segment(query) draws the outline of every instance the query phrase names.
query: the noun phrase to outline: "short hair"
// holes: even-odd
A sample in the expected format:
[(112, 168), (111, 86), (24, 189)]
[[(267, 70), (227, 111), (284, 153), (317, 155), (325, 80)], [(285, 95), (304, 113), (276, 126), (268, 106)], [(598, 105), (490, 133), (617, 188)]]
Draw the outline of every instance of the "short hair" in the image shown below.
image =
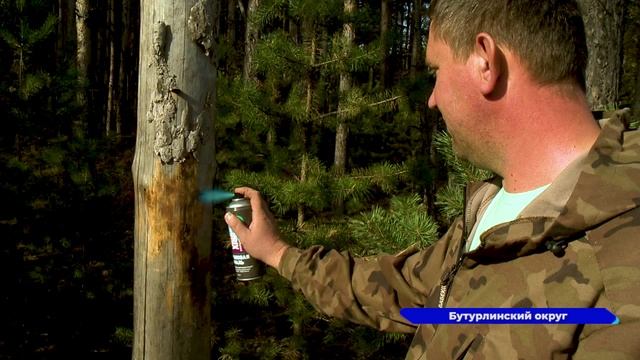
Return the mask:
[(476, 35), (482, 31), (491, 35), (499, 46), (504, 46), (520, 58), (534, 79), (543, 84), (565, 83), (573, 80), (585, 90), (585, 76), (588, 54), (583, 20), (577, 2), (572, 0), (432, 0), (429, 9), (429, 17), (432, 25), (430, 30), (437, 37), (447, 43), (451, 47), (455, 57), (459, 59), (466, 59), (473, 51)]

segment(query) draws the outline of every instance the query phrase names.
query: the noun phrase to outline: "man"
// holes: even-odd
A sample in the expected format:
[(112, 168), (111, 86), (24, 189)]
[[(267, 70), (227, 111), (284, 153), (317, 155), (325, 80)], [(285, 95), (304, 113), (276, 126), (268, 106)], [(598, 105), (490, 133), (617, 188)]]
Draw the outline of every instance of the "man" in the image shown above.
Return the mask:
[[(236, 189), (251, 200), (254, 220), (248, 229), (230, 214), (225, 217), (249, 253), (276, 268), (320, 310), (328, 314), (384, 330), (416, 333), (406, 359), (587, 359), (640, 359), (640, 207), (640, 133), (624, 131), (623, 115), (616, 115), (600, 130), (589, 109), (584, 92), (586, 48), (583, 24), (575, 2), (567, 0), (432, 0), (430, 10), (431, 23), (426, 60), (438, 77), (427, 104), (442, 113), (459, 155), (498, 174), (499, 178), (467, 187), (465, 212), (439, 241), (425, 250), (410, 248), (398, 254), (356, 259), (347, 254), (316, 247), (303, 250), (285, 244), (278, 235), (274, 220), (257, 191), (246, 188)], [(620, 318), (619, 325), (423, 325), (416, 328), (398, 313), (402, 307), (605, 307)]]

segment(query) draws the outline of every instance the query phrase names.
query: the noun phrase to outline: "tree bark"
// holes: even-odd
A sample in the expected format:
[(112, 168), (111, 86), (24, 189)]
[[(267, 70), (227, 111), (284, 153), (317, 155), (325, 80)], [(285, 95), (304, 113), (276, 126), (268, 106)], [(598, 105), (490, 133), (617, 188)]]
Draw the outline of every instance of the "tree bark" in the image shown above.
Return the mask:
[(422, 0), (414, 0), (414, 8), (412, 18), (412, 24), (411, 31), (412, 35), (411, 48), (411, 61), (409, 74), (411, 80), (415, 80), (418, 68), (421, 63), (421, 61), (423, 54), (421, 43), (422, 6), (423, 4)]
[(108, 77), (107, 100), (105, 130), (106, 136), (110, 136), (112, 128), (112, 121), (114, 117), (115, 110), (115, 106), (114, 102), (116, 101), (118, 89), (114, 84), (117, 80), (116, 73), (116, 48), (115, 39), (116, 35), (115, 6), (115, 0), (109, 0), (108, 5), (108, 9), (107, 26), (109, 30), (108, 34), (109, 42), (109, 47), (108, 56), (109, 60)]
[[(346, 112), (343, 111), (345, 106), (344, 103), (346, 94), (351, 90), (352, 84), (352, 77), (346, 68), (340, 74), (339, 90), (340, 98), (338, 106), (338, 122), (336, 131), (334, 161), (334, 169), (337, 175), (341, 175), (345, 173), (346, 168), (347, 150), (347, 143), (349, 128), (347, 123)], [(352, 23), (348, 20), (343, 26), (343, 33), (345, 48), (346, 50), (344, 55), (348, 56), (350, 52), (350, 48), (353, 44), (355, 40), (355, 31)], [(354, 13), (356, 5), (355, 0), (344, 0), (344, 12), (347, 19)]]
[(227, 25), (228, 26), (227, 31), (227, 35), (229, 43), (232, 47), (236, 41), (236, 21), (237, 15), (236, 17), (237, 5), (237, 0), (228, 0)]
[[(297, 124), (297, 132), (298, 140), (300, 144), (302, 152), (300, 176), (300, 182), (306, 182), (308, 173), (308, 160), (307, 137), (307, 125), (304, 121)], [(311, 21), (305, 25), (307, 40), (310, 44), (309, 52), (310, 54), (310, 68), (314, 67), (316, 61), (317, 49), (317, 42), (316, 25)], [(312, 117), (314, 89), (314, 79), (311, 73), (308, 73), (306, 80), (306, 94), (305, 111), (308, 120)], [(302, 203), (297, 206), (297, 228), (300, 229), (303, 227), (305, 219), (305, 207)]]
[(118, 86), (118, 96), (115, 105), (114, 114), (115, 118), (116, 134), (119, 139), (122, 135), (123, 106), (125, 102), (127, 90), (126, 86), (127, 84), (125, 80), (127, 76), (127, 48), (133, 45), (128, 42), (131, 38), (130, 22), (131, 11), (130, 4), (131, 4), (130, 0), (122, 0), (121, 9), (122, 9), (119, 53)]
[(253, 58), (257, 41), (259, 37), (258, 29), (253, 19), (260, 4), (260, 0), (249, 0), (249, 1), (246, 19), (245, 44), (245, 50), (243, 66), (243, 78), (245, 82), (254, 77), (253, 76)]
[(586, 73), (587, 94), (592, 110), (603, 110), (615, 108), (619, 105), (619, 94), (621, 83), (622, 63), (623, 53), (622, 48), (623, 38), (624, 0), (579, 0), (583, 14), (589, 52), (589, 61)]
[[(411, 34), (412, 30), (411, 25), (412, 3), (411, 0), (401, 5), (401, 15), (398, 22), (397, 26), (402, 32), (404, 39), (399, 47), (399, 51), (401, 56), (402, 62), (402, 70), (409, 70), (410, 66), (410, 55), (409, 48), (411, 44)], [(404, 28), (408, 28), (405, 31)]]
[(58, 24), (56, 50), (57, 65), (61, 65), (65, 63), (64, 61), (67, 55), (67, 48), (71, 42), (72, 39), (75, 44), (75, 31), (74, 0), (58, 0)]
[(216, 21), (213, 0), (141, 0), (140, 70), (138, 96), (138, 126), (135, 156), (132, 168), (135, 191), (134, 332), (133, 359), (209, 359), (211, 335), (210, 306), (210, 281), (212, 224), (211, 207), (197, 201), (200, 191), (211, 187), (215, 171), (213, 125), (216, 71), (213, 65), (213, 25)]
[(382, 0), (381, 5), (381, 18), (380, 27), (381, 49), (380, 76), (380, 82), (383, 89), (386, 88), (387, 83), (388, 71), (388, 63), (389, 41), (389, 26), (391, 21), (391, 17), (390, 0)]
[(76, 22), (76, 30), (77, 44), (76, 61), (78, 73), (78, 81), (80, 85), (80, 89), (77, 95), (77, 101), (78, 105), (81, 110), (81, 114), (74, 122), (74, 132), (76, 136), (83, 136), (86, 132), (87, 122), (86, 117), (88, 110), (88, 98), (89, 68), (91, 52), (91, 38), (90, 29), (88, 25), (90, 5), (88, 0), (76, 0), (75, 4)]

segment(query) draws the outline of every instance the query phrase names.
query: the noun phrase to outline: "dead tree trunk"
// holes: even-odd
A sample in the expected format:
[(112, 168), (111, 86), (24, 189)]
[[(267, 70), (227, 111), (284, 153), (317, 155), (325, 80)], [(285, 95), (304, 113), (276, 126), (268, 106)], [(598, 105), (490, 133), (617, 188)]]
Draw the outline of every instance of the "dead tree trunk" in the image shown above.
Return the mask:
[(138, 98), (138, 125), (135, 158), (132, 167), (135, 190), (135, 215), (134, 328), (133, 359), (209, 359), (211, 335), (210, 306), (210, 283), (212, 222), (211, 207), (198, 202), (198, 195), (201, 190), (211, 187), (215, 171), (213, 125), (216, 71), (213, 65), (214, 52), (213, 27), (215, 23), (214, 0), (141, 0), (140, 67)]
[(615, 108), (618, 104), (622, 70), (623, 48), (623, 36), (624, 0), (579, 0), (583, 15), (589, 50), (589, 61), (586, 73), (587, 95), (593, 110), (603, 110)]

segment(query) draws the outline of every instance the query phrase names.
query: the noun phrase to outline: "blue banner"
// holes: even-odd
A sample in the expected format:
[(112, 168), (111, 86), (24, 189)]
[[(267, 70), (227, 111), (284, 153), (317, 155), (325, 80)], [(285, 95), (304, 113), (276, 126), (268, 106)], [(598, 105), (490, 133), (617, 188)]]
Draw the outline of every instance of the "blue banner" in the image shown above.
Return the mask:
[(541, 324), (609, 324), (614, 325), (619, 323), (619, 319), (606, 308), (404, 308), (400, 310), (401, 315), (414, 324)]

